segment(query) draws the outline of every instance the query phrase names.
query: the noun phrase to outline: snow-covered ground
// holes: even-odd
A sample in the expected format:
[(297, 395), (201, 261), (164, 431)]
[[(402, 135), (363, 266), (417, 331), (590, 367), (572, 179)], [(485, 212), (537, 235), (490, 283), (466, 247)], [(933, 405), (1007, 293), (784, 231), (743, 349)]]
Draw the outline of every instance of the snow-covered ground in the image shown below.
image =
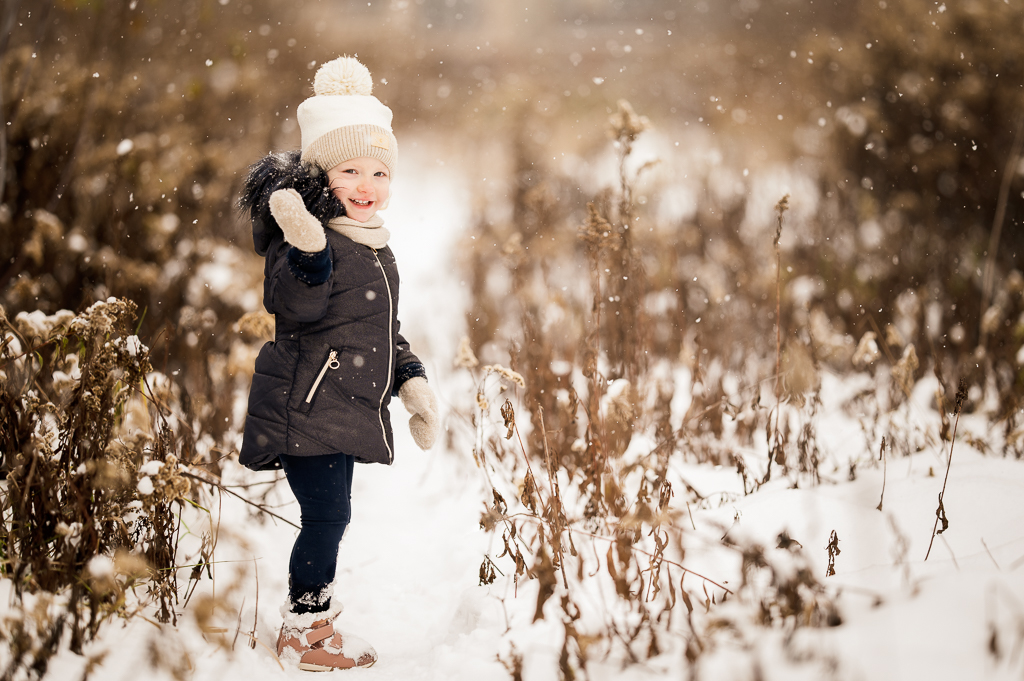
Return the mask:
[[(979, 454), (963, 441), (957, 441), (944, 502), (950, 525), (924, 562), (948, 455), (938, 445), (913, 456), (891, 458), (884, 469), (864, 447), (859, 428), (832, 404), (815, 424), (826, 453), (822, 484), (796, 486), (781, 476), (747, 497), (733, 469), (686, 463), (673, 465), (678, 490), (683, 479), (704, 495), (722, 500), (691, 511), (685, 565), (714, 579), (738, 585), (737, 557), (717, 544), (725, 530), (772, 548), (782, 530), (801, 544), (816, 576), (835, 590), (843, 624), (833, 628), (800, 630), (787, 647), (779, 643), (789, 632), (750, 626), (700, 658), (699, 679), (763, 679), (941, 680), (1024, 679), (1024, 463)], [(517, 598), (508, 577), (478, 587), (478, 566), (493, 544), (477, 524), (490, 490), (468, 451), (419, 452), (411, 440), (400, 405), (395, 407), (396, 459), (394, 466), (358, 466), (353, 489), (353, 522), (341, 548), (336, 592), (346, 605), (339, 626), (370, 641), (380, 656), (374, 668), (344, 673), (367, 679), (473, 681), (511, 678), (497, 656), (506, 654), (511, 641), (523, 655), (526, 681), (557, 679), (561, 628), (548, 621), (531, 623), (537, 591), (530, 582), (520, 583)], [(309, 677), (308, 673), (281, 667), (273, 654), (294, 528), (281, 522), (257, 523), (241, 501), (214, 498), (212, 519), (218, 533), (215, 580), (204, 580), (176, 629), (139, 617), (107, 625), (83, 658), (64, 652), (52, 661), (47, 679), (80, 679), (90, 657), (98, 664), (89, 674), (109, 681), (172, 678), (175, 667), (184, 679), (263, 681)], [(467, 201), (458, 195), (459, 178), (436, 163), (426, 143), (403, 146), (403, 171), (396, 179), (393, 203), (385, 215), (403, 278), (401, 309), (404, 330), (426, 362), (442, 405), (467, 402), (463, 384), (451, 370), (467, 299), (453, 273), (456, 245), (470, 218)], [(689, 675), (679, 636), (661, 656), (628, 668), (618, 659), (595, 660), (589, 669), (592, 679), (677, 679)], [(192, 614), (203, 595), (215, 592), (230, 606), (215, 613), (211, 622), (227, 633), (201, 633)], [(283, 481), (274, 496), (278, 513), (297, 522), (298, 510)], [(834, 576), (825, 578), (829, 537), (834, 530), (841, 543)], [(228, 469), (224, 482), (267, 480), (271, 475)], [(932, 419), (926, 389), (915, 392), (914, 414)], [(984, 435), (983, 422), (963, 419), (959, 431)], [(840, 380), (826, 378), (825, 399), (847, 389)], [(203, 514), (196, 514), (186, 548), (202, 533)], [(849, 458), (861, 459), (855, 480), (848, 479)], [(259, 645), (246, 645), (254, 622)], [(884, 510), (877, 510), (885, 472)]]

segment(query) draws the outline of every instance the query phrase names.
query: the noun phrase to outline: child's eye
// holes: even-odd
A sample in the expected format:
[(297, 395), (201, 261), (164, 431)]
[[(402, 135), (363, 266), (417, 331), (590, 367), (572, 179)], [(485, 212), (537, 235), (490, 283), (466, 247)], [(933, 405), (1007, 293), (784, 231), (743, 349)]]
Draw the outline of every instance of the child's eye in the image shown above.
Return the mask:
[(377, 171), (375, 174), (375, 176), (381, 177), (385, 177), (387, 176), (385, 172), (383, 171)]

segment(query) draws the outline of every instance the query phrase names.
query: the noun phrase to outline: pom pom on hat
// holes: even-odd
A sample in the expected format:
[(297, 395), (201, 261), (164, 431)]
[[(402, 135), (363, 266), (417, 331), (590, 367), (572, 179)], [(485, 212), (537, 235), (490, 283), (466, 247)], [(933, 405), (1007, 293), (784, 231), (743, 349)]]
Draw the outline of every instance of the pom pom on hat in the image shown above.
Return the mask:
[(373, 82), (372, 77), (367, 67), (354, 58), (345, 56), (335, 59), (322, 65), (318, 70), (314, 79), (314, 89), (315, 95), (357, 95), (368, 96), (372, 94)]

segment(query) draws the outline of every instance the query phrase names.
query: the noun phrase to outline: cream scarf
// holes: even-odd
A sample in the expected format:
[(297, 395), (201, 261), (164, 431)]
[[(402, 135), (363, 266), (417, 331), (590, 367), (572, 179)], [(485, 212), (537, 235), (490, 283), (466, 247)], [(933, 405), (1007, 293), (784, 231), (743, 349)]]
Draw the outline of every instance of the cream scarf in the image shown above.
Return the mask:
[(345, 236), (357, 243), (376, 249), (382, 248), (386, 246), (390, 236), (389, 230), (383, 226), (383, 218), (376, 214), (365, 222), (358, 222), (347, 216), (343, 216), (329, 220), (328, 227), (332, 230)]

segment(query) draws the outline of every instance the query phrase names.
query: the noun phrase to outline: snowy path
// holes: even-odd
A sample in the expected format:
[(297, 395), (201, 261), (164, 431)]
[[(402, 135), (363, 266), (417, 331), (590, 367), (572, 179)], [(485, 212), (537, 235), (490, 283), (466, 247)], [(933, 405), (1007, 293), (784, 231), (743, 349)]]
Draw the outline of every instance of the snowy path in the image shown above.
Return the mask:
[[(423, 454), (411, 440), (402, 406), (395, 400), (392, 408), (396, 453), (394, 466), (357, 466), (353, 488), (353, 521), (341, 547), (336, 591), (346, 606), (338, 625), (365, 638), (376, 647), (381, 660), (371, 669), (359, 673), (367, 679), (500, 679), (508, 676), (494, 656), (504, 627), (496, 599), (485, 602), (484, 590), (477, 588), (477, 569), (488, 539), (478, 529), (482, 485), (472, 461), (439, 450)], [(455, 238), (465, 229), (469, 203), (427, 146), (414, 141), (403, 145), (403, 171), (396, 177), (394, 199), (385, 214), (403, 281), (400, 306), (403, 331), (424, 361), (435, 390), (442, 390), (462, 323), (463, 304), (452, 274)], [(274, 532), (277, 557), (268, 566), (275, 576), (274, 608), (262, 609), (261, 639), (273, 642), (279, 621), (275, 606), (284, 599), (286, 558), (292, 532)], [(292, 670), (287, 676), (302, 678), (309, 676)], [(440, 393), (442, 405), (450, 399)]]
[[(482, 592), (476, 586), (476, 572), (486, 540), (477, 527), (480, 486), (467, 467), (446, 454), (421, 454), (405, 431), (396, 438), (397, 457), (394, 467), (361, 466), (356, 469), (353, 521), (340, 552), (336, 593), (346, 605), (338, 626), (373, 643), (381, 659), (372, 669), (359, 672), (361, 678), (387, 680), (410, 679), (502, 679), (504, 672), (494, 657), (503, 627), (498, 627), (491, 607), (492, 621), (481, 623)], [(295, 531), (287, 526), (269, 527), (250, 538), (258, 543), (261, 563), (260, 639), (271, 645), (280, 621), (276, 609), (285, 596), (287, 554)], [(240, 647), (232, 670), (239, 664), (246, 672), (234, 678), (252, 679), (309, 678), (294, 668), (282, 673), (266, 652)], [(209, 668), (199, 663), (196, 679), (224, 679), (223, 655), (218, 653), (208, 658)], [(297, 508), (291, 503), (284, 511), (290, 517), (297, 516)], [(251, 621), (251, 610), (243, 615), (243, 621)]]

